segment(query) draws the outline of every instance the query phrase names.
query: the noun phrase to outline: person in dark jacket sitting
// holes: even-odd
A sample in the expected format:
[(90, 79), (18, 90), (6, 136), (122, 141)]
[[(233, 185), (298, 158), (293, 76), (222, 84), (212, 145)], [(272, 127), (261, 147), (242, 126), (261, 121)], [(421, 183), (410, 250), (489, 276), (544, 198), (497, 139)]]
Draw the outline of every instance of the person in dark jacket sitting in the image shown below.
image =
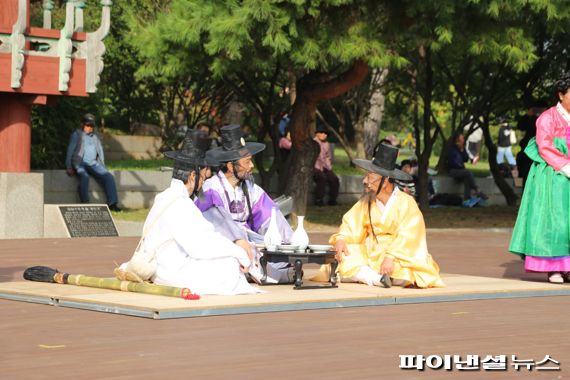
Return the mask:
[[(452, 139), (453, 143), (449, 146), (447, 159), (448, 167), (448, 174), (453, 178), (464, 182), (464, 200), (467, 200), (471, 198), (471, 190), (475, 191), (476, 195), (477, 196), (483, 199), (489, 199), (483, 192), (479, 191), (478, 187), (474, 179), (473, 173), (469, 170), (465, 168), (465, 162), (469, 161), (469, 157), (465, 147), (465, 137), (461, 132), (457, 132)], [(477, 163), (478, 155), (473, 159), (473, 163)]]
[(71, 136), (67, 151), (66, 160), (66, 171), (67, 175), (72, 176), (77, 175), (79, 179), (79, 185), (78, 190), (81, 203), (89, 203), (89, 177), (92, 175), (105, 191), (108, 206), (111, 211), (122, 211), (118, 204), (118, 198), (116, 186), (113, 175), (106, 169), (105, 164), (103, 147), (100, 138), (94, 131), (96, 124), (94, 115), (89, 113), (84, 115), (81, 124), (81, 128), (74, 131)]

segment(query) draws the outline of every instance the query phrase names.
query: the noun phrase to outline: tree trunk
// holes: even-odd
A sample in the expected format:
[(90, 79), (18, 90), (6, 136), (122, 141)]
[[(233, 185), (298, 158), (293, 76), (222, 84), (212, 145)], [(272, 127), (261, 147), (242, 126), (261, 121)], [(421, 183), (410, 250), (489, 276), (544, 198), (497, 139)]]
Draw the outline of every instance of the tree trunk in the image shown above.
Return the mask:
[[(424, 63), (425, 73), (423, 92), (423, 118), (422, 122), (423, 132), (423, 150), (418, 156), (418, 184), (417, 189), (419, 197), (419, 205), (421, 210), (425, 210), (429, 207), (428, 190), (428, 177), (427, 170), (429, 166), (429, 160), (433, 146), (433, 142), (431, 132), (431, 106), (433, 87), (433, 69), (431, 63), (431, 52), (429, 47), (422, 46), (418, 52)], [(415, 142), (417, 147), (421, 144), (419, 140)]]
[(287, 73), (288, 77), (289, 95), (290, 101), (290, 105), (294, 104), (296, 100), (297, 91), (296, 87), (297, 83), (296, 75), (292, 69), (289, 69)]
[[(357, 155), (361, 157), (371, 158), (378, 139), (378, 134), (382, 122), (385, 105), (385, 98), (382, 87), (386, 80), (388, 73), (388, 69), (383, 69), (381, 70), (375, 69), (372, 74), (371, 86), (374, 90), (370, 99), (370, 107), (365, 121), (364, 122), (364, 132), (362, 136), (356, 136), (357, 145), (363, 141), (364, 143), (364, 151), (365, 155)], [(359, 137), (363, 139), (358, 141)], [(358, 149), (356, 153), (360, 153)]]
[(317, 102), (331, 99), (346, 92), (363, 81), (369, 71), (369, 66), (365, 61), (356, 60), (349, 70), (329, 80), (330, 73), (325, 76), (319, 73), (310, 73), (299, 79), (296, 87), (296, 98), (292, 108), (292, 117), (290, 123), (290, 128), (293, 146), (290, 155), (289, 171), (287, 176), (288, 180), (285, 193), (292, 196), (294, 200), (293, 216), (298, 215), (305, 215), (310, 185), (312, 179), (313, 167), (318, 154), (318, 145), (311, 137), (314, 130)]
[(367, 150), (370, 146), (375, 147), (371, 144), (376, 144), (377, 138), (377, 126), (376, 129), (376, 137), (369, 136), (374, 133), (372, 130), (366, 130), (367, 121), (362, 120), (360, 117), (353, 126), (354, 130), (354, 135), (356, 158), (366, 158), (372, 156), (367, 154)]
[(298, 88), (296, 100), (293, 106), (293, 116), (290, 123), (290, 127), (292, 140), (292, 147), (288, 162), (289, 171), (286, 175), (287, 181), (285, 188), (285, 194), (293, 196), (294, 201), (294, 215), (305, 215), (306, 207), (310, 189), (310, 182), (313, 177), (313, 167), (319, 152), (319, 146), (310, 136), (310, 132), (315, 123), (316, 103), (310, 100), (305, 98)]

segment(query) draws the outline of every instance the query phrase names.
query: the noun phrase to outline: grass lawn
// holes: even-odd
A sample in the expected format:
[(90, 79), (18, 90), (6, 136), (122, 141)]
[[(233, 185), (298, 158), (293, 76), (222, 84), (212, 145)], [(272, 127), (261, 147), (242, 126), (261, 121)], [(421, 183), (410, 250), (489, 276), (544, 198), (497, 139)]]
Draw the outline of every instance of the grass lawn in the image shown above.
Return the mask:
[[(169, 159), (156, 159), (138, 160), (130, 159), (128, 160), (117, 160), (107, 162), (107, 167), (111, 170), (158, 170), (162, 167), (173, 167), (173, 160)], [(351, 166), (346, 152), (341, 147), (335, 147), (333, 168), (337, 175), (363, 175), (364, 172), (359, 168)], [(490, 174), (488, 161), (480, 161), (475, 165), (467, 163), (466, 167), (472, 170), (475, 176), (480, 177), (485, 177)], [(430, 168), (436, 168), (439, 157), (435, 156), (430, 159)], [(399, 161), (410, 158), (410, 154), (404, 152), (399, 159)], [(271, 157), (264, 163), (266, 168), (271, 165)]]
[[(454, 207), (440, 208), (431, 208), (424, 212), (424, 216), (427, 228), (512, 228), (516, 219), (517, 213), (517, 209), (512, 207), (501, 206), (465, 208)], [(349, 209), (353, 205), (339, 205), (335, 206), (326, 206), (322, 207), (308, 206), (305, 227), (309, 231), (334, 231), (340, 224), (343, 216)], [(113, 217), (118, 220), (143, 222), (150, 209), (140, 209), (138, 210), (126, 210), (119, 212), (112, 212)]]
[[(485, 208), (448, 208), (428, 209), (424, 214), (427, 228), (492, 228), (513, 227), (516, 216), (516, 208), (494, 206)], [(328, 230), (334, 230), (340, 224), (343, 214), (349, 209), (350, 205), (340, 205), (336, 206), (318, 207), (309, 206), (306, 219), (306, 228), (311, 231)], [(156, 159), (154, 160), (124, 160), (112, 161), (108, 163), (109, 169), (118, 170), (158, 170), (162, 167), (172, 167), (173, 161), (169, 159)], [(351, 166), (345, 151), (341, 148), (335, 147), (334, 170), (339, 175), (357, 175), (361, 176), (365, 173), (360, 169)], [(115, 219), (129, 221), (144, 221), (149, 209), (127, 210), (117, 213), (113, 213)], [(489, 175), (488, 162), (479, 162), (475, 165), (467, 164), (468, 168), (472, 170), (476, 176), (485, 177)], [(435, 168), (439, 157), (431, 157), (430, 162), (430, 167)], [(400, 160), (410, 157), (404, 153), (400, 156)], [(272, 162), (268, 161), (267, 166)]]
[[(485, 207), (463, 208), (459, 207), (431, 208), (424, 212), (424, 217), (427, 228), (513, 228), (517, 214), (517, 209), (512, 207), (502, 206), (492, 206), (490, 207)], [(343, 215), (352, 205), (339, 205), (335, 206), (316, 207), (312, 206), (308, 208), (306, 229), (310, 231), (323, 231), (334, 230), (340, 225)]]

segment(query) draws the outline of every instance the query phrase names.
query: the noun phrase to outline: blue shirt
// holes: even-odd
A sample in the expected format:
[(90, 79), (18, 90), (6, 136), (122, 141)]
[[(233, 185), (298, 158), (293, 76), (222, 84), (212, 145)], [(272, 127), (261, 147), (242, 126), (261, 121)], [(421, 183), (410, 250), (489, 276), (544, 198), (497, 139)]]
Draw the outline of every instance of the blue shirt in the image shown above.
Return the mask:
[(83, 133), (83, 143), (84, 149), (83, 160), (87, 165), (92, 166), (96, 164), (97, 155), (96, 142), (96, 137), (94, 133), (88, 134)]

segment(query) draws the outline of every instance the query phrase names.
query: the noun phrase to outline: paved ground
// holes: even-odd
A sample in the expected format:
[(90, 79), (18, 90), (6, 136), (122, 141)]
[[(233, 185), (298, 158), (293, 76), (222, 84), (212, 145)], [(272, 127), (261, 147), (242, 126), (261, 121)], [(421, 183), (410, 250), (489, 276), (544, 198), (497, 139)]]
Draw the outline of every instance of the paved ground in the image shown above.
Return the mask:
[[(477, 378), (530, 378), (563, 379), (570, 367), (570, 327), (564, 322), (569, 309), (569, 297), (537, 298), (390, 306), (274, 313), (159, 321), (4, 300), (0, 300), (2, 320), (0, 327), (0, 379), (68, 378), (147, 379), (163, 378), (254, 379), (345, 379), (407, 378), (436, 379), (444, 377)], [(129, 257), (137, 242), (137, 238), (101, 238), (89, 239), (0, 240), (0, 281), (19, 280), (25, 266), (50, 265), (69, 272), (108, 276), (115, 260), (119, 262)], [(506, 252), (509, 236), (507, 231), (458, 230), (450, 231), (434, 230), (428, 233), (430, 251), (445, 272), (542, 282), (543, 276), (523, 274), (520, 259)], [(443, 355), (448, 354), (504, 355), (539, 361), (548, 355), (561, 362), (561, 372), (519, 371), (493, 372), (482, 370), (474, 372), (399, 369), (399, 354)], [(312, 235), (312, 242), (317, 243), (327, 238), (323, 235)]]

